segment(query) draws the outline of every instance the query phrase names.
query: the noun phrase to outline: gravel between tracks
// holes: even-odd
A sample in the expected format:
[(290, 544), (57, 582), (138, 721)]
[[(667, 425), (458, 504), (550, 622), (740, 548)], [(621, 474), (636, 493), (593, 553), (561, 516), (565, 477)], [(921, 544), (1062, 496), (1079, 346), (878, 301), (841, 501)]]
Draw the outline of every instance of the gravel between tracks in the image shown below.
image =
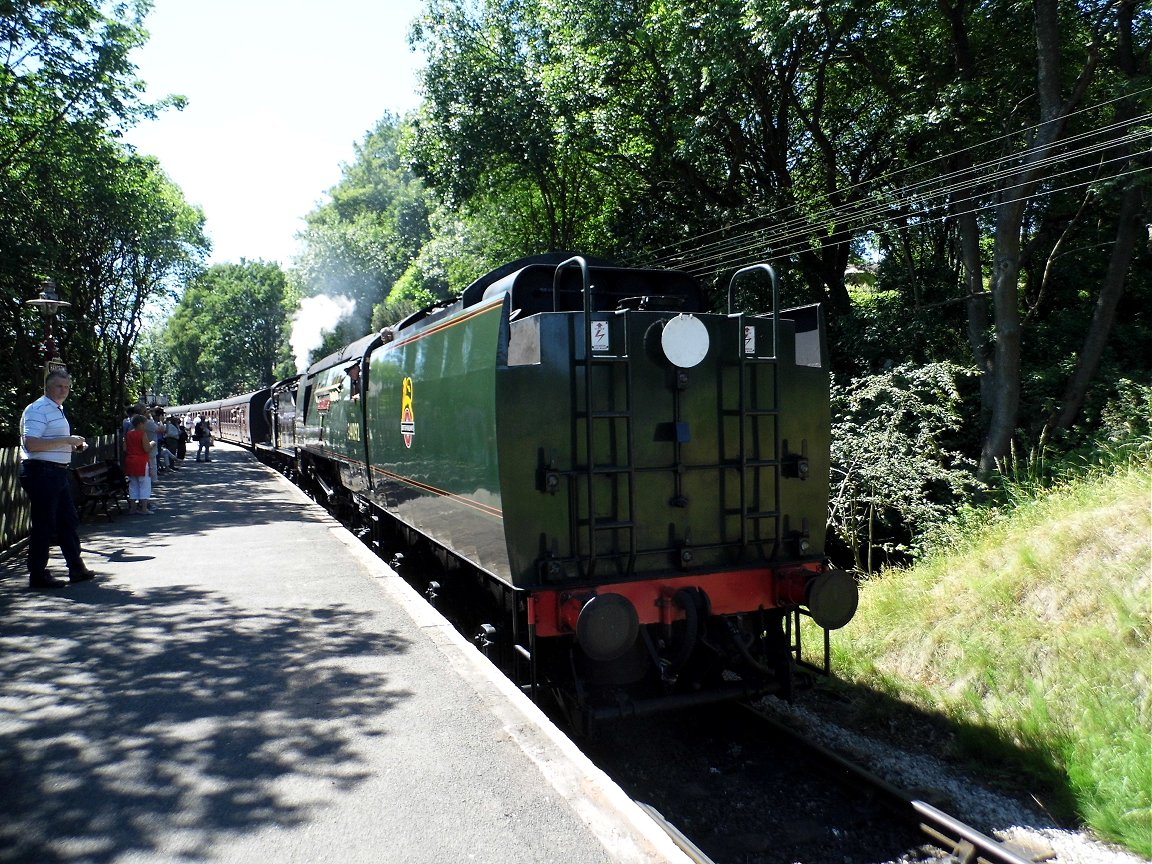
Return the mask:
[(1047, 815), (1017, 799), (990, 789), (945, 760), (916, 747), (915, 736), (907, 736), (897, 744), (848, 729), (829, 719), (836, 706), (818, 700), (801, 699), (799, 704), (789, 704), (770, 698), (762, 701), (758, 706), (782, 721), (803, 729), (807, 735), (827, 747), (857, 761), (894, 786), (916, 794), (918, 789), (945, 799), (936, 801), (942, 809), (990, 836), (1012, 843), (1024, 856), (1042, 860), (1050, 852), (1056, 864), (1145, 864), (1145, 859), (1097, 840), (1087, 832), (1061, 829)]

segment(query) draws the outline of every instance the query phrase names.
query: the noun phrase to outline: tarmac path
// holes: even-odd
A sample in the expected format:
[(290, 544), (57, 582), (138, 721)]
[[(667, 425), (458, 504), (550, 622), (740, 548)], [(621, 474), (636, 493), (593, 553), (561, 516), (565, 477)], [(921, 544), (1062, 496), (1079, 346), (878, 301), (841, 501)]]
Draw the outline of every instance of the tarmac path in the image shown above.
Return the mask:
[[(0, 562), (0, 862), (151, 864), (155, 862), (407, 862), (653, 862), (685, 859), (612, 783), (581, 757), (518, 692), (421, 602), (398, 577), (303, 495), (239, 448), (220, 446), (209, 464), (189, 464), (159, 480), (156, 516), (120, 515), (112, 524), (98, 518), (83, 525), (84, 558), (98, 579), (52, 592), (29, 592), (21, 553)], [(63, 573), (58, 553), (49, 566)]]

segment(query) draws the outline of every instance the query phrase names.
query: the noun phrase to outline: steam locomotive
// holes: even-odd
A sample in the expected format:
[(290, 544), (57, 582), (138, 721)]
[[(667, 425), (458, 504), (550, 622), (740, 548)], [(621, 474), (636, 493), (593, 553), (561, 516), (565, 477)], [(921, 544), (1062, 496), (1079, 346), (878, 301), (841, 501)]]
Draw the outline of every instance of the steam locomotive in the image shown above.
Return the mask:
[[(378, 545), (390, 533), (433, 549), (445, 566), (429, 593), (472, 592), (478, 644), (534, 697), (553, 693), (570, 716), (585, 722), (768, 692), (790, 697), (798, 667), (810, 666), (801, 645), (801, 618), (811, 617), (824, 637), (822, 669), (828, 669), (828, 631), (844, 626), (857, 609), (857, 586), (850, 575), (829, 565), (824, 553), (829, 471), (829, 371), (820, 307), (778, 310), (775, 275), (763, 264), (734, 275), (725, 314), (709, 312), (700, 283), (682, 272), (618, 267), (595, 259), (549, 255), (515, 261), (475, 281), (459, 298), (427, 308), (312, 364), (306, 371), (255, 393), (170, 410), (210, 417), (220, 439), (249, 447)], [(733, 312), (735, 288), (760, 271), (771, 277), (773, 308), (767, 315)]]

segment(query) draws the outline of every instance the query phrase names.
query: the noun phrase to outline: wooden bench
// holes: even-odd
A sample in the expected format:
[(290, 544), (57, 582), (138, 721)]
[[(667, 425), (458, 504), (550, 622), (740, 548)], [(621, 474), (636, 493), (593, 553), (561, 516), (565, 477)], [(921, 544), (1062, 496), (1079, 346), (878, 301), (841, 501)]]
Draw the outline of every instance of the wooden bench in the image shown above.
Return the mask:
[(77, 503), (82, 519), (85, 515), (94, 514), (99, 508), (110, 522), (113, 518), (109, 508), (114, 505), (117, 512), (121, 512), (121, 502), (128, 499), (128, 486), (127, 479), (118, 465), (109, 459), (105, 461), (73, 468), (73, 474), (76, 480), (79, 495)]

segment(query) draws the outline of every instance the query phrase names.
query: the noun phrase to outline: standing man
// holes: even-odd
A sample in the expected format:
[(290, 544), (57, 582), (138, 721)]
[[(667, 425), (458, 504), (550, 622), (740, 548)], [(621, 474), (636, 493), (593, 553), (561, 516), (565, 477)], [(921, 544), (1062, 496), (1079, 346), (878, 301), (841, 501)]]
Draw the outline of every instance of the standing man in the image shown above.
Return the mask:
[(65, 583), (52, 577), (46, 568), (54, 535), (68, 566), (70, 583), (91, 580), (96, 575), (83, 564), (77, 528), (80, 520), (71, 495), (69, 469), (72, 452), (87, 449), (84, 437), (71, 434), (70, 424), (61, 407), (70, 393), (71, 378), (67, 370), (55, 369), (46, 377), (44, 395), (26, 407), (21, 418), (21, 455), (20, 482), (31, 502), (31, 531), (28, 548), (28, 562), (30, 589), (51, 589), (63, 587)]

